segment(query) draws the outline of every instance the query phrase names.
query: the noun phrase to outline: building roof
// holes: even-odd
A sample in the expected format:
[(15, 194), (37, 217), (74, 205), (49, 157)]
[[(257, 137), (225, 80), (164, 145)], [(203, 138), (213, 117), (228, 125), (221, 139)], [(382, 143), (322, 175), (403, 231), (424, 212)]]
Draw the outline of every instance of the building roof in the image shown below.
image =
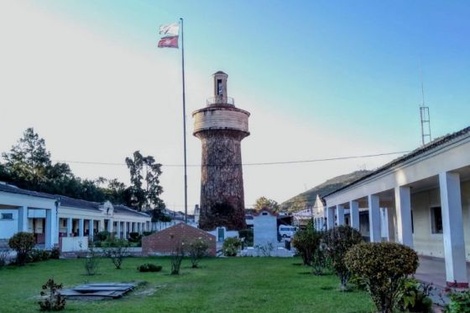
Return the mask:
[(402, 156), (380, 167), (368, 174), (330, 193), (323, 196), (323, 198), (327, 197), (342, 190), (346, 189), (358, 183), (376, 175), (396, 166), (404, 163), (412, 159), (417, 158), (428, 152), (436, 151), (441, 148), (447, 144), (460, 140), (466, 137), (470, 136), (470, 127), (467, 127), (461, 130), (438, 138), (414, 150), (409, 153)]
[[(0, 182), (0, 192), (4, 192), (18, 194), (57, 200), (60, 199), (60, 205), (69, 207), (92, 210), (100, 211), (100, 207), (102, 203), (73, 198), (66, 196), (54, 194), (50, 194), (41, 192), (26, 190), (6, 183)], [(120, 214), (137, 216), (148, 217), (150, 215), (144, 212), (139, 212), (132, 209), (126, 206), (122, 205), (113, 205), (114, 211)]]

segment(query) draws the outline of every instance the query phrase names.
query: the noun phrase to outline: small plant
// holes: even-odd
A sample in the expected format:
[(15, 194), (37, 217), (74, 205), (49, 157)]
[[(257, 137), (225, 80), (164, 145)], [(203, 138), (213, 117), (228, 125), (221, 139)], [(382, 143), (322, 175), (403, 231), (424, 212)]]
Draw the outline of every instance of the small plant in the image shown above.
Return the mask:
[(53, 279), (49, 279), (42, 287), (40, 294), (42, 298), (38, 303), (40, 307), (40, 311), (60, 311), (64, 309), (66, 304), (65, 297), (60, 294), (59, 290), (62, 289), (62, 284), (56, 284)]
[(256, 247), (258, 256), (270, 257), (272, 252), (274, 249), (273, 243), (271, 242), (269, 242), (265, 245), (257, 245)]
[(116, 269), (121, 269), (121, 267), (125, 257), (126, 257), (130, 254), (128, 252), (129, 244), (126, 240), (122, 239), (109, 239), (102, 243), (103, 251), (103, 255), (108, 258), (110, 258)]
[(149, 263), (145, 263), (147, 264), (143, 264), (137, 267), (137, 270), (140, 272), (159, 272), (162, 270), (162, 266)]
[(189, 255), (191, 261), (192, 267), (193, 268), (197, 268), (200, 260), (207, 255), (208, 251), (209, 245), (205, 240), (200, 237), (196, 239), (195, 239), (187, 244), (187, 248), (186, 249)]
[(320, 244), (318, 248), (316, 248), (313, 254), (312, 259), (311, 266), (312, 264), (312, 273), (315, 275), (319, 276), (324, 274), (328, 269), (330, 264), (329, 263), (329, 259), (326, 254), (324, 245)]
[(449, 295), (450, 301), (448, 305), (446, 306), (445, 311), (447, 313), (470, 313), (470, 290), (464, 290), (466, 291), (451, 292)]
[(171, 275), (179, 275), (180, 271), (181, 264), (184, 257), (184, 243), (182, 242), (175, 246), (174, 250), (172, 254), (171, 263)]
[(29, 253), (31, 252), (35, 245), (35, 239), (33, 234), (28, 232), (18, 232), (10, 238), (8, 243), (10, 248), (16, 251), (17, 254), (16, 263), (21, 266), (25, 264), (27, 261)]
[(89, 247), (89, 251), (85, 258), (85, 262), (84, 264), (85, 270), (87, 275), (91, 276), (97, 274), (98, 270), (99, 260), (97, 253), (94, 248), (93, 244), (92, 243)]
[(50, 252), (50, 259), (59, 259), (60, 257), (60, 249), (58, 247), (54, 247)]
[(432, 305), (433, 303), (430, 297), (431, 292), (434, 288), (432, 284), (428, 284), (420, 282), (413, 278), (406, 278), (402, 280), (402, 284), (398, 302), (398, 309), (402, 312), (413, 312), (428, 313), (432, 313)]
[(224, 256), (227, 256), (232, 257), (237, 255), (239, 250), (242, 246), (242, 242), (239, 238), (235, 237), (229, 237), (228, 239), (227, 237), (223, 243), (222, 251)]

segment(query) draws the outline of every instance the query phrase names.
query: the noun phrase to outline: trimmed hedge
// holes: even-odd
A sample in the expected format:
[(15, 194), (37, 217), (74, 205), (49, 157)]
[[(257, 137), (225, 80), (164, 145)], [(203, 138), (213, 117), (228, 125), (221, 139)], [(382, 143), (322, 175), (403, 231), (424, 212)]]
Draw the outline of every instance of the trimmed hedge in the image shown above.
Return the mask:
[(358, 276), (363, 280), (374, 303), (379, 311), (387, 313), (392, 312), (397, 305), (400, 298), (400, 294), (403, 281), (407, 276), (415, 273), (418, 266), (419, 261), (417, 253), (412, 249), (406, 246), (396, 243), (386, 242), (362, 243), (351, 248), (346, 254), (344, 260), (346, 266), (352, 273)]

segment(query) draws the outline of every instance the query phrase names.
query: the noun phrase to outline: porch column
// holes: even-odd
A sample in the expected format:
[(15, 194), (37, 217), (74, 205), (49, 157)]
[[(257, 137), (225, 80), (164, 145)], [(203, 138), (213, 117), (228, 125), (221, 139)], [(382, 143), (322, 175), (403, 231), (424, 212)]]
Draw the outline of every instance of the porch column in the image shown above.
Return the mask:
[(444, 250), (446, 271), (446, 281), (448, 286), (464, 288), (468, 287), (468, 282), (466, 266), (465, 246), (462, 216), (461, 191), (460, 188), (460, 177), (458, 173), (445, 172), (439, 174), (439, 178), (443, 231)]
[(98, 222), (98, 227), (97, 231), (100, 232), (104, 230), (104, 221), (103, 219), (99, 219)]
[(79, 224), (78, 228), (79, 232), (78, 233), (79, 237), (83, 237), (84, 235), (84, 219), (80, 218), (79, 220)]
[(112, 234), (114, 230), (113, 231), (113, 227), (114, 221), (111, 219), (109, 219), (108, 222), (108, 227), (107, 231), (111, 234)]
[(89, 237), (92, 241), (94, 237), (94, 228), (95, 220), (91, 218), (89, 221), (88, 228), (89, 231), (88, 234)]
[(119, 221), (115, 222), (117, 223), (117, 232), (116, 234), (117, 238), (122, 238), (121, 231), (121, 222)]
[(73, 230), (73, 225), (72, 218), (67, 218), (67, 237), (68, 237), (72, 236)]
[(395, 200), (396, 208), (397, 228), (398, 242), (409, 247), (413, 248), (413, 239), (411, 217), (411, 204), (410, 187), (400, 186), (395, 187)]
[(55, 214), (52, 213), (52, 210), (48, 209), (46, 209), (45, 230), (44, 229), (45, 240), (45, 249), (52, 249), (55, 241), (54, 240), (54, 235), (56, 232), (54, 226), (55, 223), (53, 222)]
[(344, 211), (344, 207), (341, 203), (340, 205), (336, 205), (337, 224), (338, 226), (343, 225), (345, 224)]
[(334, 209), (329, 207), (326, 207), (327, 211), (327, 228), (328, 230), (334, 228), (334, 222), (335, 218), (334, 213)]
[(359, 205), (358, 201), (350, 201), (350, 221), (351, 227), (355, 228), (356, 230), (360, 230), (359, 213)]
[(379, 200), (379, 196), (377, 195), (368, 195), (369, 213), (370, 235), (370, 241), (373, 242), (380, 242), (381, 240), (381, 227)]
[(123, 222), (123, 239), (127, 239), (128, 226), (128, 222)]
[(19, 207), (18, 212), (18, 231), (23, 232), (27, 232), (28, 230), (28, 208), (24, 206), (23, 207)]

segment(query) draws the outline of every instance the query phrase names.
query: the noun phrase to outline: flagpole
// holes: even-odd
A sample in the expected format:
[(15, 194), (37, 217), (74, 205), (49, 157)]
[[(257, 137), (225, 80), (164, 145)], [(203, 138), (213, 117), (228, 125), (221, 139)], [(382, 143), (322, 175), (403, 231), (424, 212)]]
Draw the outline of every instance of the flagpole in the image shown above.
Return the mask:
[(182, 56), (182, 90), (183, 112), (183, 131), (184, 153), (184, 214), (184, 220), (187, 224), (187, 168), (186, 133), (186, 115), (185, 92), (185, 81), (184, 58), (184, 41), (183, 22), (183, 18), (180, 18), (181, 30), (181, 44), (182, 50), (181, 48)]

